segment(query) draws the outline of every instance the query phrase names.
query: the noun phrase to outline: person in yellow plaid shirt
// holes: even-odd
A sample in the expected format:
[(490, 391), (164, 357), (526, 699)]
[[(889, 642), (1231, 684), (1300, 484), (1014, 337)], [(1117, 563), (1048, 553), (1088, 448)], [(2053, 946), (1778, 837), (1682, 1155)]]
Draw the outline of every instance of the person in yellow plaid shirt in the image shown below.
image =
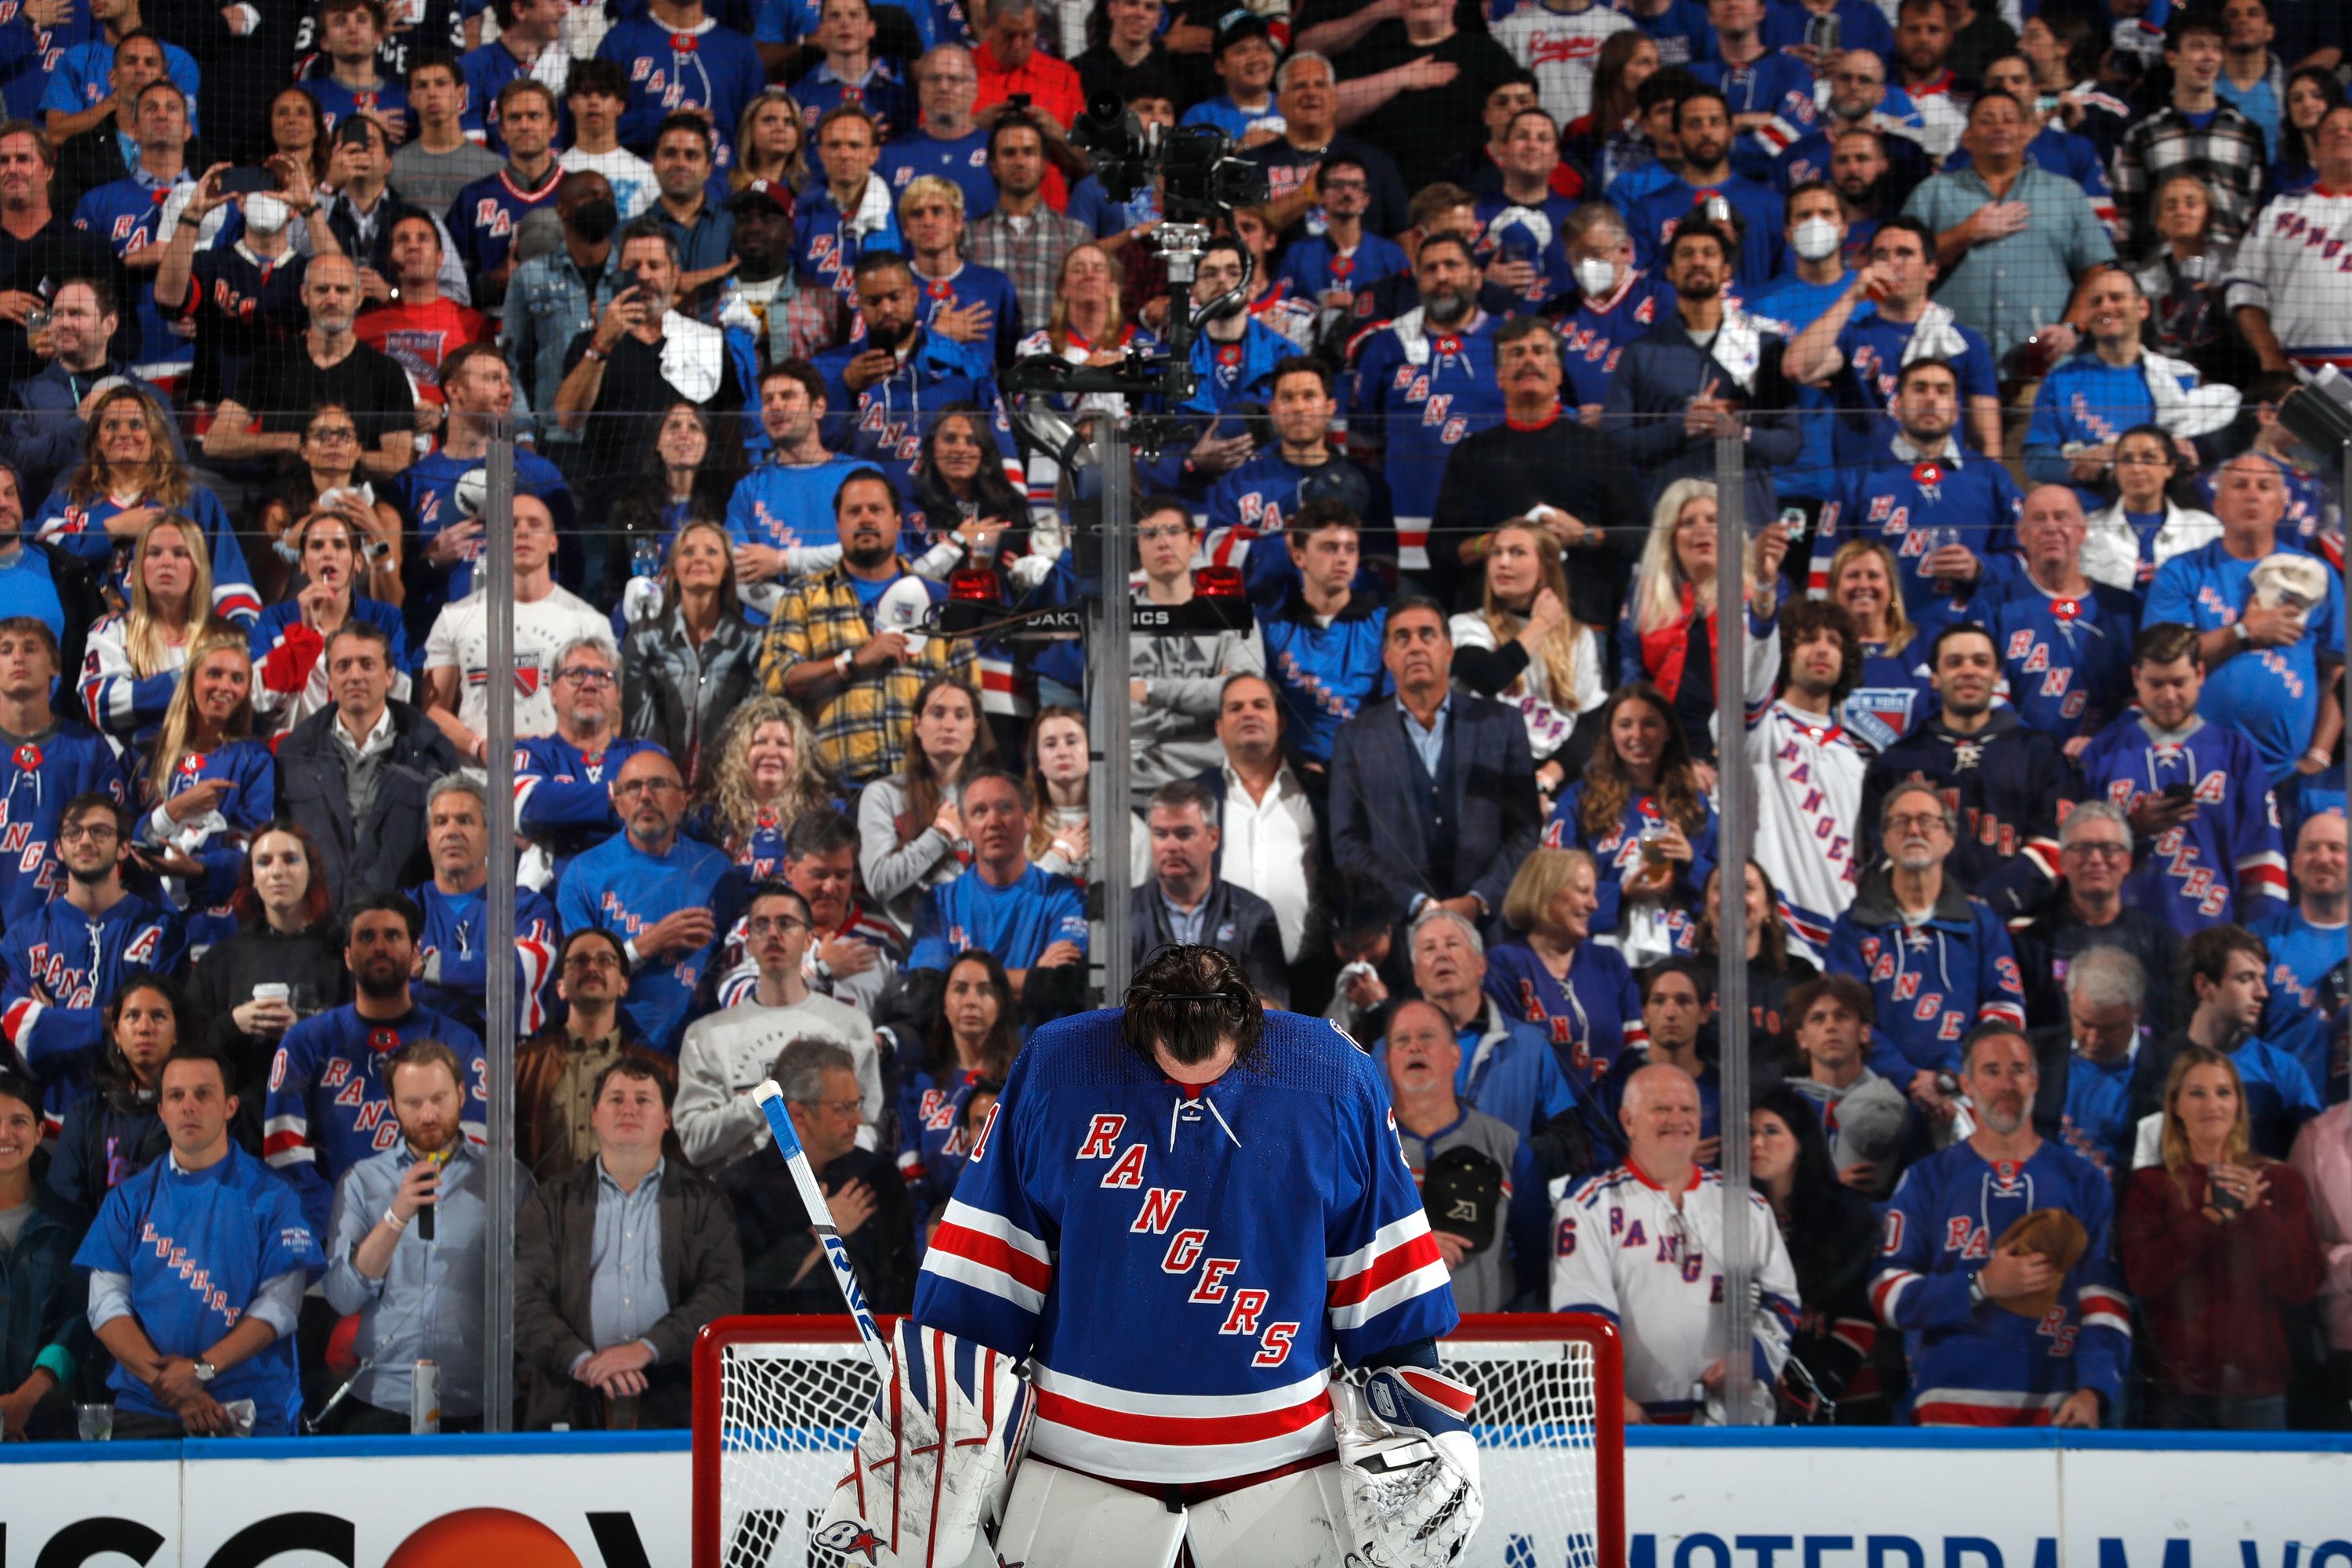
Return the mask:
[(798, 579), (779, 601), (761, 657), (761, 675), (768, 692), (792, 699), (812, 716), (821, 754), (840, 777), (861, 785), (898, 771), (912, 726), (916, 694), (927, 678), (942, 673), (978, 691), (973, 647), (970, 639), (922, 638), (919, 652), (910, 652), (908, 633), (874, 630), (875, 610), (885, 593), (912, 571), (895, 549), (902, 505), (895, 484), (879, 472), (866, 471), (845, 479), (835, 498), (835, 521), (844, 556), (833, 569)]

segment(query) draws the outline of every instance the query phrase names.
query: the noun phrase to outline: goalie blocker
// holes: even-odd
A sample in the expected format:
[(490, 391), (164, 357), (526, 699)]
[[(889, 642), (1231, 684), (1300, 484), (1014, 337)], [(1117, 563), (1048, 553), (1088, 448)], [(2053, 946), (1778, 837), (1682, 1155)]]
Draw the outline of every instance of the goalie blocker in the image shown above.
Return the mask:
[[(1264, 1009), (1236, 964), (1215, 949), (1171, 946), (1141, 969), (1122, 1009), (1090, 1012), (1041, 1028), (1020, 1055), (928, 1251), (910, 1320), (892, 1340), (893, 1368), (817, 1538), (864, 1561), (955, 1566), (998, 1560), (1076, 1568), (1172, 1564), (1186, 1548), (1200, 1568), (1274, 1563), (1445, 1564), (1462, 1551), (1482, 1514), (1469, 1387), (1439, 1368), (1434, 1341), (1457, 1322), (1445, 1267), (1427, 1226), (1379, 1073), (1354, 1043), (1328, 1022)], [(1333, 1358), (1367, 1373), (1360, 1389), (1331, 1378)], [(1024, 1405), (1009, 1373), (1024, 1358), (1031, 1363)], [(981, 1532), (1001, 1517), (992, 1552)]]

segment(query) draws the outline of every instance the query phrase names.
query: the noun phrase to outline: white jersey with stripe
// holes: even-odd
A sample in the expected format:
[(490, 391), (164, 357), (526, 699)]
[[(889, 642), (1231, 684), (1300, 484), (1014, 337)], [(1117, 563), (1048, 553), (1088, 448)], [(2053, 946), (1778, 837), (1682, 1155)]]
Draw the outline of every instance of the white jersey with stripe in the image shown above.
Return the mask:
[(1863, 855), (1858, 826), (1866, 760), (1833, 718), (1806, 713), (1774, 696), (1781, 654), (1778, 621), (1760, 622), (1750, 613), (1747, 660), (1747, 761), (1757, 795), (1753, 855), (1772, 882), (1792, 936), (1816, 957), (1825, 950), (1832, 925), (1853, 901)]
[(1022, 1050), (926, 1253), (913, 1309), (918, 1321), (1034, 1361), (1033, 1454), (1106, 1479), (1160, 1483), (1232, 1481), (1333, 1449), (1328, 1380), (1332, 1355), (1355, 1365), (1447, 1332), (1457, 1320), (1445, 1267), (1429, 1231), (1378, 1068), (1329, 1022), (1270, 1011), (1257, 1048), (1213, 1084), (1189, 1089), (1172, 1082), (1123, 1043), (1119, 1010), (1099, 1010), (1046, 1025)]

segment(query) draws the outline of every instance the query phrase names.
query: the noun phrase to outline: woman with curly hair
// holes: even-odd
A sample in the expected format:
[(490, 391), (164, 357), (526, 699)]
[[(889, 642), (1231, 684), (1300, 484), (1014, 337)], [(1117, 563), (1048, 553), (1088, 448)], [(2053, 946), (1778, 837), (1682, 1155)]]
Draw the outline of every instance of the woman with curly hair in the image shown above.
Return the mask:
[(1011, 983), (1001, 963), (986, 950), (971, 949), (959, 953), (950, 963), (942, 987), (940, 1007), (925, 1035), (919, 1062), (901, 1079), (898, 1107), (899, 1169), (907, 1182), (919, 1242), (928, 1237), (929, 1218), (947, 1204), (963, 1166), (970, 1142), (960, 1125), (963, 1104), (982, 1081), (1002, 1083), (1022, 1045)]
[(127, 571), (129, 608), (103, 618), (90, 631), (79, 691), (91, 723), (118, 741), (142, 746), (151, 740), (172, 701), (193, 647), (216, 634), (244, 642), (246, 633), (210, 615), (214, 584), (196, 523), (168, 512), (146, 521), (132, 548)]
[(656, 613), (627, 632), (622, 649), (623, 732), (659, 743), (679, 765), (689, 787), (699, 787), (708, 766), (707, 749), (737, 710), (758, 690), (761, 636), (748, 623), (737, 591), (730, 535), (716, 520), (697, 518), (683, 523), (669, 547)]
[(1556, 797), (1567, 781), (1567, 767), (1559, 757), (1580, 719), (1601, 704), (1604, 691), (1600, 641), (1569, 609), (1569, 589), (1559, 549), (1546, 532), (1528, 524), (1514, 522), (1496, 528), (1487, 545), (1481, 609), (1454, 615), (1448, 625), (1455, 651), (1452, 670), (1454, 680), (1475, 693), (1518, 706), (1526, 723), (1538, 788), (1546, 797)]
[(961, 816), (961, 778), (995, 759), (992, 738), (981, 715), (978, 694), (949, 674), (927, 679), (915, 697), (913, 723), (901, 771), (867, 785), (859, 802), (860, 860), (865, 887), (877, 906), (902, 931), (911, 931), (925, 890), (963, 874), (971, 855)]
[(1934, 710), (1933, 690), (1926, 674), (1929, 641), (1907, 618), (1899, 584), (1903, 581), (1894, 554), (1884, 542), (1870, 539), (1848, 539), (1832, 555), (1828, 572), (1829, 601), (1845, 610), (1854, 624), (1863, 658), (1858, 686), (1842, 707), (1840, 716), (1849, 739), (1868, 756), (1893, 745)]
[(2298, 1170), (2254, 1152), (2243, 1082), (2231, 1055), (2191, 1043), (2176, 1057), (2166, 1080), (2159, 1163), (2133, 1171), (2123, 1197), (2117, 1235), (2125, 1277), (2147, 1320), (2146, 1354), (2155, 1398), (2149, 1425), (2171, 1428), (2284, 1429), (2293, 1363), (2286, 1311), (2311, 1300), (2324, 1277), (2308, 1190)]
[(756, 885), (782, 875), (785, 838), (795, 820), (809, 811), (837, 805), (837, 786), (825, 770), (814, 736), (797, 707), (781, 699), (760, 695), (742, 704), (731, 720), (700, 785), (701, 800), (686, 819), (683, 831), (726, 852)]
[(197, 928), (210, 921), (225, 936), (234, 922), (205, 913), (227, 900), (243, 875), (250, 837), (272, 819), (276, 804), (271, 750), (254, 735), (253, 661), (244, 635), (226, 627), (201, 638), (190, 653), (185, 673), (168, 706), (137, 781), (139, 805), (145, 809), (134, 836), (189, 919), (194, 944), (208, 945), (212, 932)]
[(220, 501), (209, 489), (194, 486), (177, 449), (169, 416), (154, 396), (126, 384), (101, 394), (87, 416), (82, 462), (61, 479), (32, 521), (31, 535), (68, 551), (99, 573), (119, 572), (130, 549), (153, 521), (170, 514), (193, 521), (208, 565), (205, 611), (248, 624), (261, 608), (240, 546)]
[(166, 975), (143, 971), (128, 977), (104, 1009), (105, 1045), (89, 1092), (67, 1109), (47, 1179), (52, 1193), (93, 1214), (112, 1188), (144, 1170), (170, 1148), (169, 1135), (159, 1113), (160, 1079), (164, 1061), (176, 1046), (202, 1043), (206, 1026), (183, 990)]
[(1654, 686), (1637, 682), (1612, 692), (1595, 721), (1599, 739), (1580, 777), (1562, 795), (1545, 832), (1548, 846), (1588, 851), (1601, 872), (1591, 929), (1595, 936), (1621, 949), (1636, 968), (1673, 952), (1675, 925), (1691, 916), (1717, 855), (1715, 816), (1669, 703)]

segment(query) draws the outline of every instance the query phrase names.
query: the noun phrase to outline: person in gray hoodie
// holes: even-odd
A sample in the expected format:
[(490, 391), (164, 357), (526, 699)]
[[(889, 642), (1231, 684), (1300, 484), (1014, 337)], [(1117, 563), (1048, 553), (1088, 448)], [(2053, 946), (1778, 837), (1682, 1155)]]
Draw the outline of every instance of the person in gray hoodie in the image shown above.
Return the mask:
[[(1234, 673), (1264, 673), (1265, 660), (1260, 635), (1255, 623), (1245, 630), (1177, 636), (1138, 636), (1130, 641), (1131, 745), (1136, 798), (1140, 799), (1162, 784), (1194, 776), (1223, 763), (1223, 751), (1214, 732), (1223, 680)], [(1138, 510), (1137, 531), (1141, 566), (1132, 584), (1138, 605), (1178, 606), (1193, 596), (1192, 573), (1202, 539), (1187, 503), (1174, 497), (1148, 498)]]

